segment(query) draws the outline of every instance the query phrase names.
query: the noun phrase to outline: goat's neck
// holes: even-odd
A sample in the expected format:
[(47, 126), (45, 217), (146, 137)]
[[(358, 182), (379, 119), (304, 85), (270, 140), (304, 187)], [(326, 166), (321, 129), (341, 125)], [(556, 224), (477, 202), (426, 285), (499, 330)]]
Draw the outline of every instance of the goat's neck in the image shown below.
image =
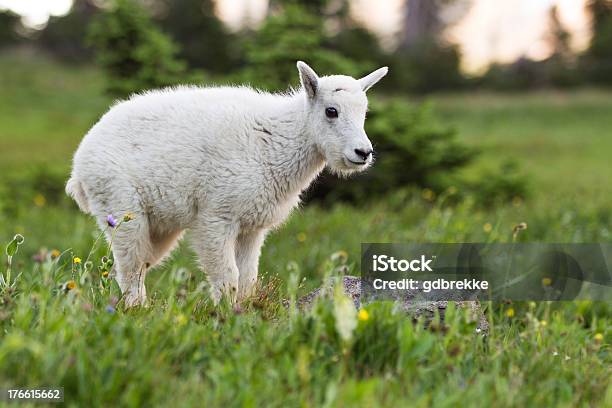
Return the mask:
[(304, 95), (300, 94), (287, 98), (287, 101), (281, 109), (263, 116), (262, 121), (264, 136), (267, 141), (265, 149), (266, 160), (274, 181), (281, 190), (289, 194), (298, 193), (305, 189), (321, 171), (325, 164), (324, 157), (314, 143), (307, 125), (306, 109)]

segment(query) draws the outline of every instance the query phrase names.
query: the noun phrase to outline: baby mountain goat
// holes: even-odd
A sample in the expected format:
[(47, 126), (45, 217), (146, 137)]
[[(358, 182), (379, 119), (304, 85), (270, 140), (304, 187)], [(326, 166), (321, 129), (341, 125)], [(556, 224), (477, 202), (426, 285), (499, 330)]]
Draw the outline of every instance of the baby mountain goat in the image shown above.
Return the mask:
[[(300, 194), (327, 165), (335, 172), (343, 175), (366, 169), (372, 162), (372, 146), (363, 128), (367, 107), (366, 91), (387, 74), (387, 67), (381, 68), (360, 79), (339, 75), (319, 77), (305, 62), (297, 63), (302, 88), (288, 95), (259, 92), (246, 87), (224, 87), (214, 88), (182, 87), (147, 92), (113, 106), (85, 136), (74, 156), (72, 173), (65, 189), (83, 211), (93, 215), (102, 229), (106, 228), (108, 214), (118, 217), (131, 212), (135, 218), (115, 230), (112, 239), (115, 273), (127, 308), (146, 302), (145, 274), (171, 251), (186, 228), (191, 231), (194, 248), (210, 283), (213, 300), (217, 303), (224, 294), (233, 302), (242, 300), (251, 294), (257, 279), (259, 256), (267, 231), (283, 222), (298, 203)], [(111, 242), (111, 231), (107, 229), (107, 239)]]

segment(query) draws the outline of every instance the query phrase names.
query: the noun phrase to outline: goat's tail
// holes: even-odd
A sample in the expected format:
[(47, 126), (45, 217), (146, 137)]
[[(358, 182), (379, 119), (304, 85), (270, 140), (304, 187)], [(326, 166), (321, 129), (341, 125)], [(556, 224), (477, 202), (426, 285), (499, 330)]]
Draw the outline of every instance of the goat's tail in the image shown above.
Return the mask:
[(87, 197), (80, 181), (73, 176), (67, 181), (65, 192), (75, 200), (81, 210), (85, 213), (90, 213), (89, 203)]

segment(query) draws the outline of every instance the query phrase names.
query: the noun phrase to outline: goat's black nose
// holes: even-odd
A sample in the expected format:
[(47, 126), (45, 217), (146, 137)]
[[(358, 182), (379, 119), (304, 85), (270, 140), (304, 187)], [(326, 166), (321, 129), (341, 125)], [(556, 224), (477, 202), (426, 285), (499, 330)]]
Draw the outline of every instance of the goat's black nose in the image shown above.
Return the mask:
[(371, 154), (372, 154), (372, 150), (370, 148), (369, 150), (355, 149), (354, 151), (356, 155), (365, 161), (366, 161)]

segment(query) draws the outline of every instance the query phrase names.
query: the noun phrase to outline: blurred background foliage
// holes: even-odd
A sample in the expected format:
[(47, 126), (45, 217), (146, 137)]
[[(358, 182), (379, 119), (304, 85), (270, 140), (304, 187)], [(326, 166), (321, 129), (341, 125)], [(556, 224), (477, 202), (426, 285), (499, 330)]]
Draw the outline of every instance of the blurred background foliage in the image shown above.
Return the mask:
[[(519, 167), (502, 165), (488, 172), (482, 181), (462, 178), (459, 171), (477, 158), (478, 150), (459, 141), (455, 129), (443, 126), (427, 105), (407, 102), (404, 95), (411, 94), (417, 98), (429, 92), (486, 88), (517, 89), (549, 85), (572, 86), (589, 81), (605, 81), (610, 37), (610, 2), (594, 0), (589, 6), (595, 18), (592, 44), (583, 57), (572, 55), (567, 45), (568, 35), (557, 18), (555, 9), (551, 8), (551, 38), (555, 45), (555, 54), (545, 61), (521, 60), (509, 65), (494, 65), (479, 78), (466, 77), (460, 69), (461, 56), (457, 45), (449, 41), (444, 33), (469, 8), (464, 0), (405, 0), (401, 27), (394, 48), (384, 47), (378, 37), (351, 16), (349, 0), (274, 0), (269, 2), (266, 18), (255, 28), (247, 20), (240, 30), (231, 30), (218, 18), (214, 0), (76, 0), (69, 13), (61, 17), (51, 17), (46, 26), (38, 30), (25, 27), (17, 16), (8, 11), (1, 12), (0, 46), (4, 49), (33, 49), (75, 66), (94, 63), (103, 69), (106, 93), (113, 98), (124, 98), (135, 92), (183, 83), (208, 84), (231, 83), (249, 83), (260, 89), (279, 91), (298, 86), (295, 61), (304, 58), (322, 75), (336, 73), (359, 76), (383, 65), (391, 66), (390, 73), (373, 94), (367, 130), (375, 144), (378, 163), (364, 177), (348, 181), (325, 175), (306, 195), (307, 199), (326, 202), (341, 200), (356, 203), (406, 187), (418, 186), (439, 193), (452, 186), (477, 197), (485, 207), (499, 201), (528, 198), (529, 186)], [(446, 8), (462, 5), (454, 20), (442, 17)], [(35, 180), (42, 172), (37, 168), (31, 171)]]

